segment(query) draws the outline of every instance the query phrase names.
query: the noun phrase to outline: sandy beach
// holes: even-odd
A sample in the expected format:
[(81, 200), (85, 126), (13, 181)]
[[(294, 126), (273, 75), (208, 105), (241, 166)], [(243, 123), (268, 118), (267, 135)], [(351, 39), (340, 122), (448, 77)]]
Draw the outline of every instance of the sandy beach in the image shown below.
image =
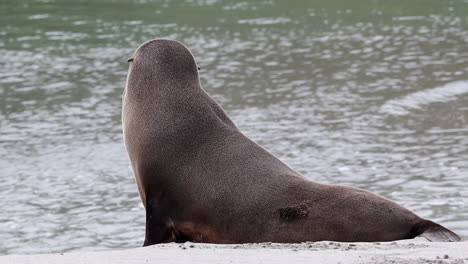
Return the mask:
[(103, 264), (112, 263), (203, 263), (327, 263), (468, 263), (468, 242), (442, 243), (428, 242), (423, 239), (419, 238), (405, 241), (378, 243), (341, 243), (324, 241), (322, 242), (294, 244), (279, 244), (269, 243), (225, 245), (187, 243), (181, 244), (164, 244), (141, 248), (107, 251), (63, 253), (32, 255), (8, 255), (0, 257), (0, 263), (14, 264), (25, 263), (43, 264), (96, 263)]

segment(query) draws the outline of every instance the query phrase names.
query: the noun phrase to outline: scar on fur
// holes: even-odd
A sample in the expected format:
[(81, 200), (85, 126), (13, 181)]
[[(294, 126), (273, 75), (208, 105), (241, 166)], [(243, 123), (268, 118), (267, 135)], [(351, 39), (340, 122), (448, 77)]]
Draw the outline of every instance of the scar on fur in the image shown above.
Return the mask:
[(278, 209), (277, 211), (279, 214), (281, 220), (289, 222), (303, 218), (307, 216), (309, 212), (308, 207), (306, 203), (301, 203), (297, 205)]

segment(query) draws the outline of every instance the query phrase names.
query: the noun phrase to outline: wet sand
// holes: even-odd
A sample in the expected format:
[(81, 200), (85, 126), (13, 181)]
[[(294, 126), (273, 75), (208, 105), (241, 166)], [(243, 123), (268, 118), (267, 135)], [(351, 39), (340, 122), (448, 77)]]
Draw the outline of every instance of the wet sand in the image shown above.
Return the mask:
[(452, 243), (428, 242), (423, 239), (419, 238), (405, 241), (378, 243), (362, 243), (312, 242), (297, 244), (277, 244), (271, 243), (224, 245), (190, 243), (178, 244), (164, 244), (148, 247), (122, 250), (87, 252), (62, 253), (34, 255), (14, 255), (0, 256), (0, 263), (16, 264), (20, 263), (49, 264), (59, 263), (63, 264), (80, 263), (97, 263), (101, 264), (112, 263), (203, 263), (318, 263), (455, 263), (468, 263), (468, 242), (456, 242)]

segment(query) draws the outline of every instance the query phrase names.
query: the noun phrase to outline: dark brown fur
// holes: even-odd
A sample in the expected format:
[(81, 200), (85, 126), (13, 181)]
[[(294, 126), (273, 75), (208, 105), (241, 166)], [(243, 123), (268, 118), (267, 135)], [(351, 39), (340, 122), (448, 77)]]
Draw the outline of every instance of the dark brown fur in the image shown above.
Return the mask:
[(439, 225), (420, 218), (408, 210), (385, 198), (356, 188), (321, 184), (310, 181), (283, 163), (270, 153), (243, 135), (217, 103), (201, 88), (196, 63), (190, 51), (179, 42), (168, 40), (152, 40), (141, 45), (130, 59), (130, 66), (126, 87), (124, 92), (122, 117), (125, 142), (142, 200), (146, 208), (146, 233), (144, 245), (166, 242), (181, 242), (188, 241), (218, 243), (273, 242), (296, 242), (325, 240), (346, 241), (385, 241), (411, 238), (429, 232), (431, 238), (447, 241), (460, 239), (455, 234)]
[(300, 204), (295, 206), (291, 206), (284, 208), (280, 208), (277, 210), (279, 214), (280, 219), (284, 221), (292, 221), (307, 217), (308, 213), (309, 213), (307, 204), (303, 203)]

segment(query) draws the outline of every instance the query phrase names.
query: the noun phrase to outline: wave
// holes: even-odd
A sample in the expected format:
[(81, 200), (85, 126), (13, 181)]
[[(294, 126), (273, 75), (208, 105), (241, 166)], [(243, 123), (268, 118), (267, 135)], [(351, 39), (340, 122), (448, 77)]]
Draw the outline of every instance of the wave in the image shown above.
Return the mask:
[(425, 106), (432, 103), (445, 102), (451, 101), (457, 99), (457, 95), (458, 96), (468, 93), (468, 81), (455, 81), (447, 84), (443, 86), (416, 92), (406, 95), (406, 96), (387, 101), (380, 109), (381, 112), (392, 115), (399, 116), (406, 115), (410, 113), (410, 111), (420, 109)]

